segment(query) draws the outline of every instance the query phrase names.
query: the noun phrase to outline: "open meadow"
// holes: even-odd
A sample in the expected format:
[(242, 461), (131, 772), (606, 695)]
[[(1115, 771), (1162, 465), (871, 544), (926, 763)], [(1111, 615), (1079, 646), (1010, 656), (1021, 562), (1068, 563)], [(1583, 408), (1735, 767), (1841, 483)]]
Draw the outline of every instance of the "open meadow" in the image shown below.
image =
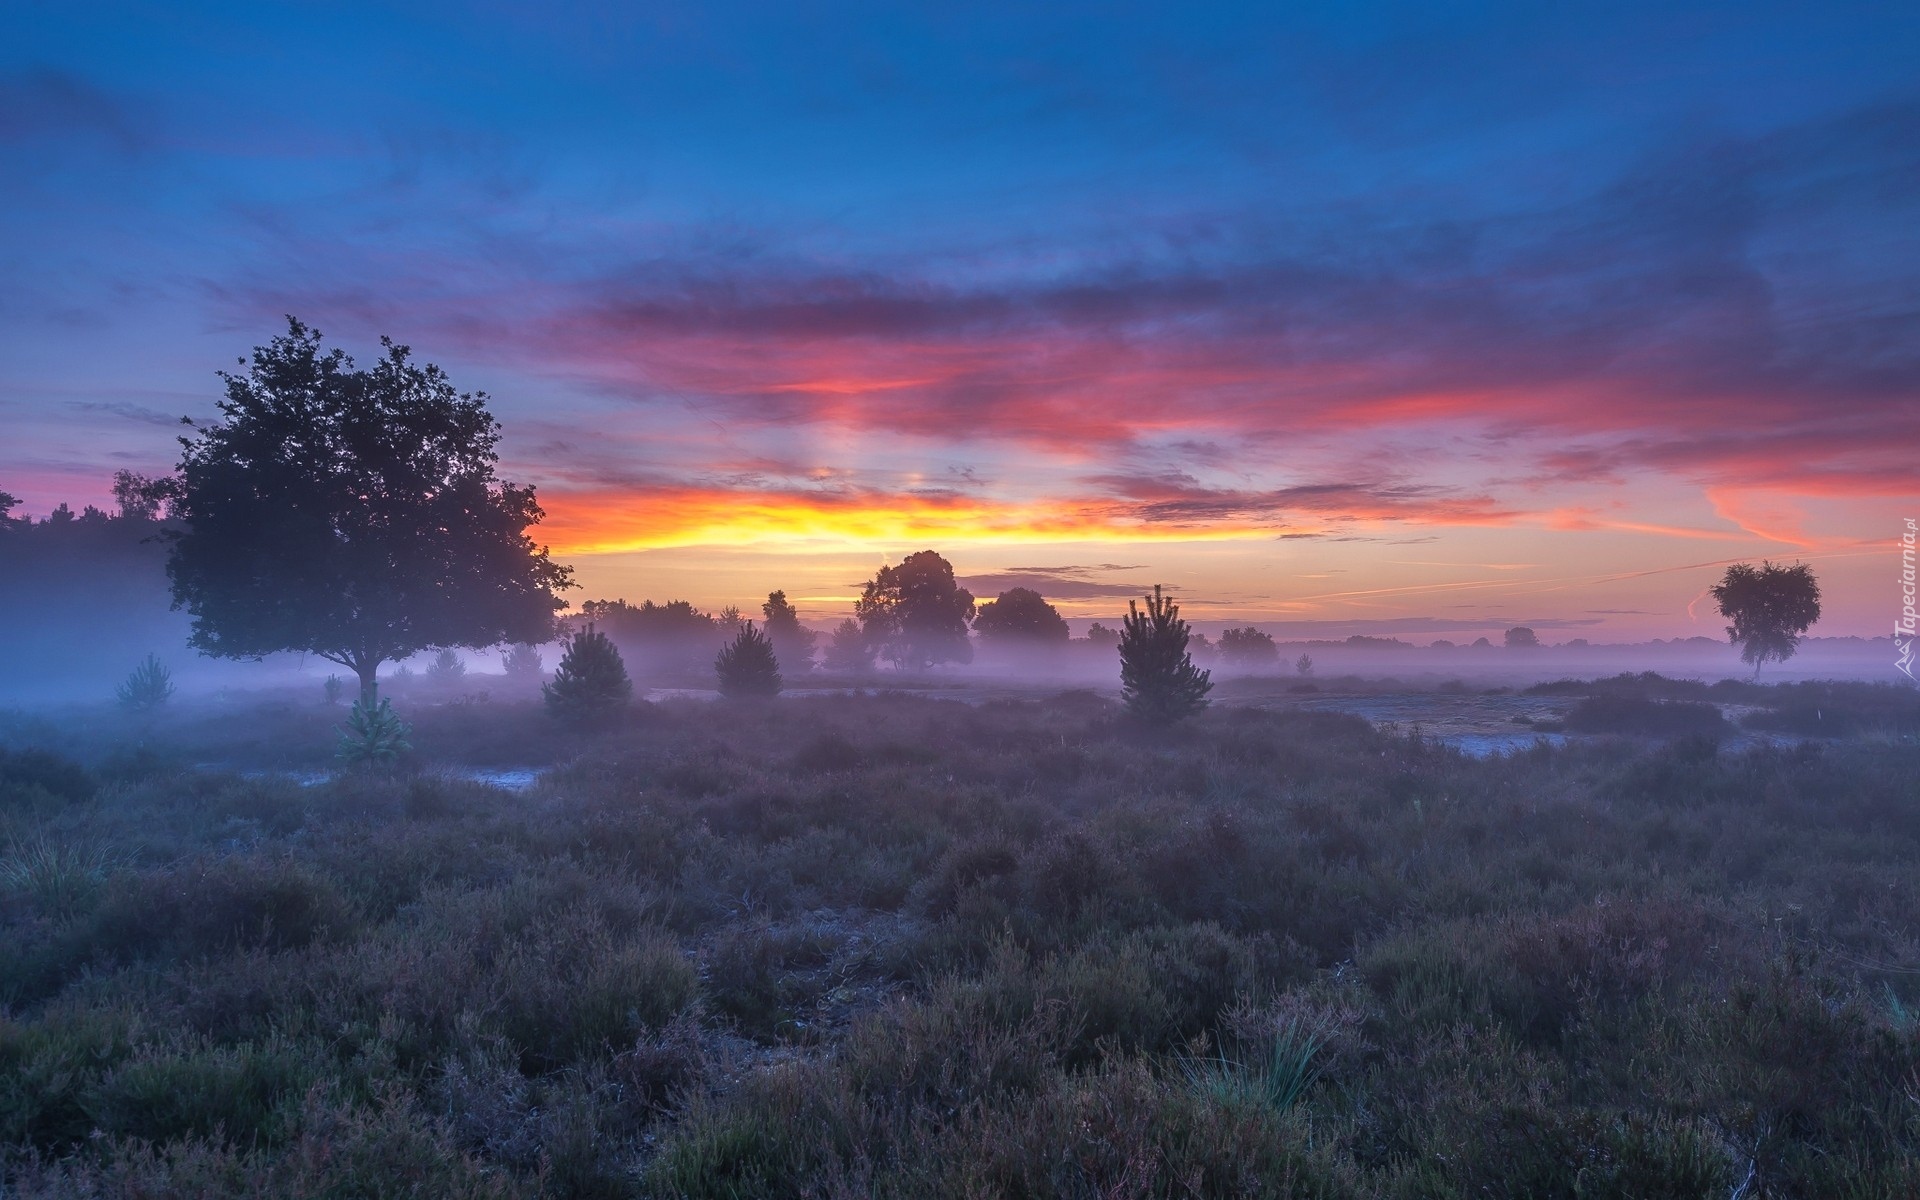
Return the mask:
[(1323, 692), (1257, 707), (1228, 698), (1173, 731), (1145, 731), (1092, 691), (967, 703), (897, 692), (641, 704), (601, 727), (572, 727), (511, 690), (407, 701), (414, 751), (393, 770), (322, 774), (342, 711), (305, 692), (184, 701), (150, 717), (81, 707), (0, 717), (0, 1194), (10, 1196), (752, 1196), (1899, 1197), (1920, 1194), (1920, 703), (1912, 691), (1869, 685), (1707, 686), (1641, 677), (1523, 692), (1573, 737), (1479, 757), (1419, 732), (1325, 709)]

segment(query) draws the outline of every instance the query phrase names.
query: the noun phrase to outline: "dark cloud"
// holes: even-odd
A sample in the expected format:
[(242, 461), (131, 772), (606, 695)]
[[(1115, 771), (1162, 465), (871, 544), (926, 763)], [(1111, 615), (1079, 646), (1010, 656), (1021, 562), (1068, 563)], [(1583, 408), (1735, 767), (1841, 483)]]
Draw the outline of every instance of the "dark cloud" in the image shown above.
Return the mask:
[[(1071, 275), (957, 284), (906, 266), (820, 271), (795, 258), (658, 260), (570, 291), (550, 320), (536, 326), (533, 353), (632, 368), (651, 381), (707, 392), (734, 416), (772, 423), (825, 419), (942, 437), (1125, 443), (1156, 415), (1149, 401), (1176, 402), (1182, 418), (1239, 426), (1251, 437), (1412, 417), (1472, 417), (1498, 436), (1632, 429), (1644, 435), (1629, 443), (1565, 447), (1544, 464), (1540, 477), (1616, 481), (1631, 466), (1713, 468), (1728, 424), (1763, 421), (1790, 436), (1850, 416), (1912, 423), (1909, 400), (1920, 388), (1920, 274), (1920, 102), (1873, 107), (1759, 139), (1698, 137), (1651, 153), (1618, 180), (1577, 203), (1483, 219), (1408, 223), (1403, 216), (1336, 215), (1310, 238), (1245, 217), (1206, 255), (1147, 252)], [(1805, 225), (1838, 218), (1875, 230), (1907, 271), (1891, 270), (1844, 308), (1846, 273), (1784, 260), (1772, 249)], [(1215, 439), (1180, 438), (1162, 453), (1212, 467), (1237, 454)], [(1878, 435), (1838, 430), (1851, 448)]]
[(112, 415), (145, 424), (174, 427), (181, 423), (180, 414), (171, 414), (155, 409), (130, 403), (117, 402), (70, 401), (65, 406), (76, 411)]
[(144, 150), (152, 143), (149, 122), (139, 111), (76, 75), (60, 70), (42, 67), (0, 78), (0, 142), (25, 142), (43, 138), (66, 139), (78, 136), (93, 136), (126, 153)]
[[(1017, 569), (1003, 572), (966, 576), (959, 581), (978, 597), (989, 598), (1016, 587), (1029, 589), (1038, 592), (1050, 600), (1077, 600), (1139, 597), (1151, 589), (1135, 584), (1102, 583), (1087, 579), (1082, 575), (1037, 570)], [(1167, 591), (1178, 591), (1173, 586)]]
[(1487, 496), (1460, 496), (1438, 486), (1407, 483), (1371, 483), (1349, 482), (1306, 484), (1268, 490), (1248, 490), (1208, 487), (1181, 473), (1144, 476), (1104, 473), (1083, 481), (1127, 503), (1128, 509), (1137, 519), (1152, 522), (1190, 523), (1253, 518), (1283, 518), (1292, 513), (1336, 518), (1412, 519), (1446, 519), (1463, 522), (1497, 522), (1512, 516)]

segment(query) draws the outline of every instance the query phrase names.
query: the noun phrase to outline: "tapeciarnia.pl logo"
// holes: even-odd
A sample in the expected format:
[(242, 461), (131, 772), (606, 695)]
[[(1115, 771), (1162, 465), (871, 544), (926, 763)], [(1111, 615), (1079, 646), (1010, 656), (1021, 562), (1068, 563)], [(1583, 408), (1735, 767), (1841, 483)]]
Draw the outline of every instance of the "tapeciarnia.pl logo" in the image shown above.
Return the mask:
[(1902, 561), (1901, 584), (1903, 606), (1894, 627), (1894, 642), (1897, 653), (1896, 668), (1914, 680), (1914, 669), (1916, 626), (1916, 518), (1906, 518), (1902, 541)]

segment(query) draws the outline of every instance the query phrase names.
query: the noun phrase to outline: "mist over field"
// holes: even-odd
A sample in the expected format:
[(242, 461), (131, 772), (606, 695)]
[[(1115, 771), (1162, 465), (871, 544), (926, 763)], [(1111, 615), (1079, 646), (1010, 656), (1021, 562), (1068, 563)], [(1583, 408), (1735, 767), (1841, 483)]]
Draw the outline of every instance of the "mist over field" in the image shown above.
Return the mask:
[[(273, 653), (256, 662), (211, 661), (188, 647), (191, 617), (173, 606), (166, 574), (165, 522), (127, 522), (98, 512), (76, 520), (74, 535), (14, 547), (0, 570), (0, 609), (14, 616), (0, 628), (0, 658), (10, 666), (0, 679), (0, 704), (83, 703), (106, 700), (132, 667), (150, 652), (159, 655), (175, 674), (183, 697), (227, 690), (312, 689), (341, 669), (307, 654)], [(1277, 686), (1304, 682), (1294, 666), (1302, 653), (1312, 658), (1316, 675), (1397, 681), (1423, 691), (1449, 679), (1519, 687), (1559, 679), (1649, 671), (1705, 681), (1744, 678), (1753, 673), (1724, 638), (1694, 635), (1626, 642), (1595, 642), (1546, 632), (1537, 647), (1507, 648), (1495, 626), (1484, 634), (1454, 630), (1289, 638), (1276, 621), (1274, 659), (1262, 664), (1235, 663), (1203, 650), (1198, 659), (1219, 681), (1264, 680)], [(944, 665), (936, 675), (911, 680), (914, 687), (945, 686), (988, 693), (1091, 688), (1118, 694), (1116, 646), (1087, 641), (1088, 624), (1117, 630), (1126, 609), (1119, 601), (1110, 615), (1072, 620), (1072, 641), (1056, 646), (978, 647), (971, 663)], [(1807, 636), (1794, 658), (1766, 669), (1769, 679), (1899, 681), (1893, 638), (1825, 637)], [(682, 692), (712, 691), (711, 659), (724, 637), (709, 630), (664, 646), (635, 641), (625, 647), (635, 676), (647, 685)], [(795, 676), (796, 687), (883, 687), (903, 681), (884, 669), (869, 678)], [(503, 647), (460, 652), (476, 681), (502, 671)], [(1216, 643), (1224, 629), (1263, 623), (1194, 620), (1194, 631)], [(433, 655), (424, 651), (406, 661), (407, 670), (424, 673)], [(740, 596), (737, 602), (750, 612), (762, 596)], [(831, 634), (832, 622), (817, 622), (820, 637)]]

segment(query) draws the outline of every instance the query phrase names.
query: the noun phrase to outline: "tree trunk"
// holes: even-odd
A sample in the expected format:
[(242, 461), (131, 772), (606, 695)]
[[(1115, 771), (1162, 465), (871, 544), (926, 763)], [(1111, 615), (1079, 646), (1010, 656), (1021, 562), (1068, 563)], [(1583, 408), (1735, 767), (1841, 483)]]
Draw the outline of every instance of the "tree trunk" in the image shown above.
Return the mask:
[(375, 659), (354, 666), (360, 685), (360, 702), (371, 708), (377, 701), (377, 668), (380, 660)]

